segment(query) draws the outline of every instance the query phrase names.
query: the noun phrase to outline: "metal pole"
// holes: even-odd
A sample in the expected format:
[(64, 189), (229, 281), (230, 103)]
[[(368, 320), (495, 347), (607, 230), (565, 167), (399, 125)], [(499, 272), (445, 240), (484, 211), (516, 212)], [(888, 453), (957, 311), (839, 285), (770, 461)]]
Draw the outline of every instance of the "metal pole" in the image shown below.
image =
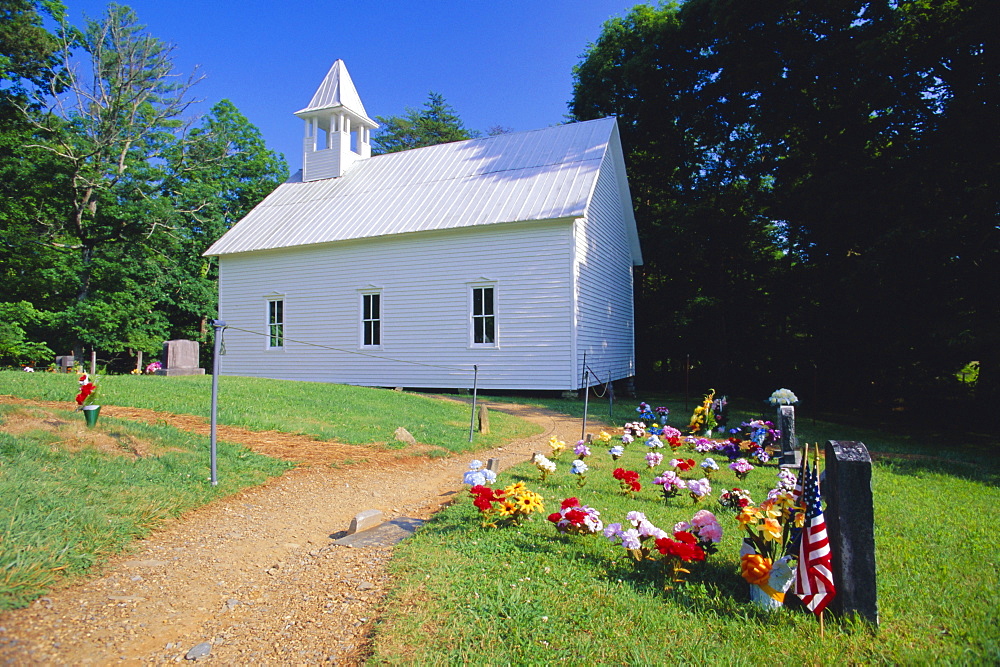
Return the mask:
[(220, 370), (221, 331), (226, 327), (226, 322), (219, 320), (212, 320), (214, 330), (213, 373), (212, 379), (211, 398), (210, 452), (211, 486), (217, 486), (218, 482), (217, 475), (217, 427), (218, 381)]
[(685, 368), (685, 401), (684, 406), (685, 414), (688, 410), (689, 392), (690, 359), (690, 354), (686, 355)]
[(586, 429), (588, 412), (589, 402), (589, 370), (585, 368), (584, 371), (584, 411), (583, 416), (581, 440), (586, 439)]
[(473, 435), (476, 410), (477, 397), (478, 375), (478, 366), (474, 364), (474, 383), (473, 390), (472, 407), (470, 419), (469, 443), (473, 442)]
[(609, 377), (607, 387), (607, 391), (609, 399), (609, 414), (608, 412), (609, 423), (613, 422), (614, 389), (613, 387), (613, 383), (611, 379), (611, 370), (609, 367)]

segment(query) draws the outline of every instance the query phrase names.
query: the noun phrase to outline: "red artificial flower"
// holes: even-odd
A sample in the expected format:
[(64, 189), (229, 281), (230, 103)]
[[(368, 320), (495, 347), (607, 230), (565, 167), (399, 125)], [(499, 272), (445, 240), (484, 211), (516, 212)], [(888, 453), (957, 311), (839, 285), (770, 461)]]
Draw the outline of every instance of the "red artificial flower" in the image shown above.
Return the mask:
[(750, 503), (749, 499), (744, 498), (739, 498), (737, 502), (737, 503), (740, 508), (744, 508), (748, 506)]
[(588, 514), (579, 508), (575, 508), (566, 513), (565, 517), (572, 523), (576, 525), (582, 524)]
[[(706, 556), (704, 550), (696, 544), (690, 544), (686, 541), (676, 541), (666, 537), (655, 539), (655, 547), (665, 556), (676, 556), (681, 560), (686, 562), (695, 561), (704, 561)], [(682, 533), (675, 533), (675, 537), (679, 537)]]
[(563, 516), (560, 512), (556, 512), (551, 514), (547, 517), (550, 522), (557, 523), (562, 520)]
[(681, 439), (676, 436), (668, 439), (668, 443), (671, 447), (675, 449), (681, 446)]
[(689, 532), (683, 531), (678, 531), (674, 533), (674, 537), (677, 541), (686, 543), (691, 544), (695, 544), (697, 541), (693, 534)]
[(565, 509), (569, 507), (574, 507), (579, 506), (579, 501), (576, 497), (572, 497), (564, 500), (561, 505), (561, 509)]
[(626, 482), (633, 483), (637, 481), (639, 477), (638, 472), (629, 470), (624, 472), (623, 480)]
[(623, 480), (626, 472), (623, 468), (616, 468), (613, 472), (613, 478), (619, 480)]
[(633, 492), (637, 492), (641, 490), (641, 485), (642, 484), (637, 481), (632, 481), (631, 483), (631, 487)]

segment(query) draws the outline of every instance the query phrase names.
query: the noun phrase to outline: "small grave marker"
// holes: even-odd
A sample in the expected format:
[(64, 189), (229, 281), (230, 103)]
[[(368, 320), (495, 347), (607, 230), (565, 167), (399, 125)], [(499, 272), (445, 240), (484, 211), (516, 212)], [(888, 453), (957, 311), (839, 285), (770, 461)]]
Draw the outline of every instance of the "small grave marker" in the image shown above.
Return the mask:
[(478, 429), (480, 433), (486, 434), (490, 434), (489, 415), (488, 407), (484, 404), (479, 407), (478, 415), (479, 417)]
[(847, 441), (828, 441), (825, 447), (826, 469), (826, 480), (822, 490), (827, 506), (825, 514), (829, 534), (836, 594), (830, 605), (831, 611), (840, 616), (856, 614), (874, 625), (878, 626), (877, 584), (876, 580), (873, 496), (871, 482), (871, 458), (864, 443)]
[(499, 458), (491, 458), (487, 460), (486, 469), (491, 471), (495, 473), (500, 473), (499, 464)]
[(381, 511), (376, 509), (370, 509), (361, 512), (354, 517), (347, 532), (349, 536), (379, 525), (383, 522), (383, 515)]

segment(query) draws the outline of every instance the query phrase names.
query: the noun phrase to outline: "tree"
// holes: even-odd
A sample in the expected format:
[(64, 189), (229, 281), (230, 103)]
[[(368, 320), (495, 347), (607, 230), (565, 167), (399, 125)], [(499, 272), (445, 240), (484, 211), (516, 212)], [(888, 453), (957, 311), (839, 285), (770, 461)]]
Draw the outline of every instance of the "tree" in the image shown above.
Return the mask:
[(394, 152), (473, 138), (473, 133), (466, 129), (453, 108), (446, 103), (442, 95), (430, 92), (422, 110), (407, 108), (405, 116), (375, 117), (382, 127), (377, 131), (372, 140), (374, 155)]
[(204, 251), (282, 182), (288, 178), (288, 167), (283, 157), (268, 149), (258, 129), (227, 99), (214, 105), (199, 127), (193, 129), (185, 142), (177, 142), (167, 155), (168, 177), (163, 184), (163, 195), (172, 213), (168, 246), (156, 249), (163, 275), (169, 277), (168, 299), (175, 329), (180, 329), (187, 337), (204, 337), (207, 329), (206, 322), (217, 313), (217, 259), (201, 256)]
[(709, 356), (724, 355), (711, 382), (740, 379), (720, 372), (739, 365), (747, 389), (751, 375), (780, 370), (782, 379), (812, 384), (813, 364), (819, 369), (827, 400), (872, 401), (929, 396), (970, 360), (986, 359), (987, 376), (996, 361), (997, 337), (983, 289), (997, 256), (997, 151), (980, 129), (998, 126), (998, 71), (997, 4), (983, 1), (952, 3), (839, 0), (823, 3), (778, 2), (754, 7), (734, 0), (690, 0), (682, 6), (636, 7), (623, 18), (610, 21), (577, 68), (572, 110), (577, 120), (611, 114), (619, 116), (646, 257), (652, 257), (640, 279), (639, 313), (648, 314), (657, 341), (674, 340), (674, 356), (694, 348)]

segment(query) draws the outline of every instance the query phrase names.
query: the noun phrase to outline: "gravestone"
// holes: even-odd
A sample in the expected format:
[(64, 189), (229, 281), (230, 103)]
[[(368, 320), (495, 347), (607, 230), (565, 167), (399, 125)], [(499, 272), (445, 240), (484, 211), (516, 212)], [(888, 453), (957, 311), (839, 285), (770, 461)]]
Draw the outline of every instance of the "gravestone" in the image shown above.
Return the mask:
[(489, 416), (489, 412), (486, 405), (480, 405), (478, 413), (478, 429), (480, 433), (486, 434), (490, 434)]
[(822, 491), (827, 504), (825, 515), (830, 542), (834, 582), (836, 594), (830, 604), (831, 611), (840, 616), (857, 615), (874, 625), (878, 626), (878, 614), (875, 557), (873, 493), (871, 483), (871, 458), (864, 443), (847, 441), (828, 441), (825, 446), (826, 478)]
[(778, 428), (781, 435), (780, 439), (781, 451), (779, 465), (784, 466), (798, 467), (801, 463), (801, 452), (795, 432), (795, 412), (793, 406), (781, 405), (778, 411)]
[(347, 534), (349, 535), (372, 528), (379, 525), (383, 522), (383, 514), (380, 510), (374, 509), (370, 509), (361, 512), (354, 517), (348, 529)]
[(204, 375), (206, 370), (198, 367), (199, 359), (199, 345), (196, 341), (188, 340), (172, 340), (164, 343), (163, 348), (163, 361), (164, 367), (155, 371), (156, 375), (174, 376), (191, 375)]
[(60, 372), (69, 372), (73, 369), (75, 361), (73, 355), (63, 355), (55, 357), (55, 363)]
[(499, 462), (499, 458), (489, 458), (485, 468), (495, 473), (499, 473), (500, 471)]

